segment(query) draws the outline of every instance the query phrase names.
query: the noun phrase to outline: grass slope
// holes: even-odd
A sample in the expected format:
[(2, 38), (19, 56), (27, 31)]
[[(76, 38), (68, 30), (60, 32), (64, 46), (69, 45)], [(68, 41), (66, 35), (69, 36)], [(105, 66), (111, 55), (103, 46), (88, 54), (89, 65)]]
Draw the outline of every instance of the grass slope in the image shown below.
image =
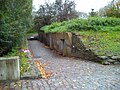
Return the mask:
[(87, 47), (97, 54), (97, 55), (104, 56), (102, 55), (111, 56), (115, 55), (119, 56), (120, 54), (120, 31), (115, 31), (117, 32), (111, 31), (112, 32), (97, 31), (98, 32), (90, 31), (80, 31), (79, 33), (83, 38), (81, 39), (82, 41), (86, 46)]

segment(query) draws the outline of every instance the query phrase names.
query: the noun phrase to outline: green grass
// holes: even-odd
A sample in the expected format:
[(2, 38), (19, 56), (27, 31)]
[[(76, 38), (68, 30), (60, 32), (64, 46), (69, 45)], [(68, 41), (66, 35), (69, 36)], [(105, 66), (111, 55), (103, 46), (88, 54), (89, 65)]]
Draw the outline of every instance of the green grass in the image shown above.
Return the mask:
[(84, 43), (86, 47), (90, 49), (98, 55), (104, 55), (109, 56), (116, 55), (120, 55), (120, 31), (115, 31), (117, 32), (112, 31), (106, 32), (108, 31), (104, 32), (106, 31), (96, 31), (96, 32), (91, 30), (89, 31), (80, 31), (79, 33), (82, 38), (81, 39), (83, 43)]

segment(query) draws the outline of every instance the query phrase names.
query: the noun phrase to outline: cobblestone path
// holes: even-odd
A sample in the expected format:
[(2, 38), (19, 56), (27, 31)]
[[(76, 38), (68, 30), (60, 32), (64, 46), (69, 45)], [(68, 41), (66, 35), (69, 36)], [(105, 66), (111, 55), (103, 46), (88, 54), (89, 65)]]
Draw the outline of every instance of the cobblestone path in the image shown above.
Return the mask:
[[(27, 80), (23, 80), (16, 82), (11, 83), (10, 82), (8, 86), (4, 84), (6, 87), (3, 88), (3, 90), (41, 90), (120, 90), (120, 65), (103, 65), (89, 61), (87, 61), (79, 59), (64, 57), (63, 57), (58, 54), (53, 50), (48, 49), (50, 48), (45, 48), (44, 44), (43, 44), (38, 41), (34, 41), (29, 41), (29, 44), (34, 57), (33, 60), (37, 60), (36, 59), (45, 64), (46, 64), (46, 71), (48, 71), (52, 72), (52, 76), (50, 78), (46, 79), (41, 79)], [(17, 83), (15, 87), (14, 84), (16, 83)], [(0, 89), (2, 88), (1, 86)], [(8, 89), (5, 88), (10, 88)]]

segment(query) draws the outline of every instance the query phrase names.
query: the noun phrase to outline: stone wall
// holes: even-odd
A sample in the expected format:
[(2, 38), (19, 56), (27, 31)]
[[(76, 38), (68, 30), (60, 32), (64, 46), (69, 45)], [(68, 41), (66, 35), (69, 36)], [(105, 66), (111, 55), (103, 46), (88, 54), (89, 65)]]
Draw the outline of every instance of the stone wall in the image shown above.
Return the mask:
[(72, 38), (72, 33), (67, 32), (69, 33), (52, 33), (46, 34), (42, 31), (40, 32), (39, 33), (39, 40), (44, 43), (44, 44), (49, 46), (51, 49), (55, 49), (56, 50), (61, 54), (64, 56), (71, 56), (71, 52)]
[(83, 59), (89, 60), (97, 62), (101, 62), (103, 60), (100, 58), (92, 52), (92, 51), (85, 47), (80, 38), (80, 36), (74, 33), (67, 32), (59, 33), (50, 33), (46, 34), (42, 31), (40, 31), (39, 34), (39, 40), (42, 42), (46, 45), (47, 45), (52, 49), (54, 49), (60, 53), (64, 56), (67, 56), (74, 57), (72, 56), (77, 57)]
[(1, 57), (0, 60), (0, 80), (19, 80), (20, 78), (20, 72), (19, 61), (19, 57), (17, 57), (5, 58)]

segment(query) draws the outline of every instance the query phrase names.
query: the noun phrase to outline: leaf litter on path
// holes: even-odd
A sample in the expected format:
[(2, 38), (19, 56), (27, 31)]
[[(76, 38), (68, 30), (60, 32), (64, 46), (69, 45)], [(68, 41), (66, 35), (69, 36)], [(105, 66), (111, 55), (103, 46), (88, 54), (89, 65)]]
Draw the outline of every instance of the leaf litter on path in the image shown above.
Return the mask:
[(46, 79), (52, 76), (52, 72), (49, 72), (45, 70), (46, 65), (41, 63), (40, 60), (35, 60), (34, 62), (36, 65), (42, 76), (42, 78)]

